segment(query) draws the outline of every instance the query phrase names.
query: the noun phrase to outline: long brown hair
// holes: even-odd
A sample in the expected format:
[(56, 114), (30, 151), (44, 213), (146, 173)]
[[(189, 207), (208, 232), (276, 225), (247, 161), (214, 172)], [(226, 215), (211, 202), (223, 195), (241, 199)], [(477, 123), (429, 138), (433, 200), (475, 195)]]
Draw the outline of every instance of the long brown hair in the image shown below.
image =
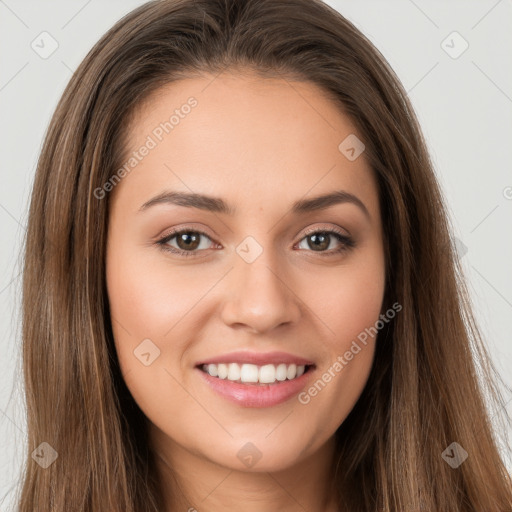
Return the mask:
[[(105, 257), (110, 195), (100, 198), (93, 192), (105, 185), (122, 165), (127, 129), (134, 110), (156, 89), (177, 79), (250, 68), (263, 76), (310, 82), (320, 86), (357, 127), (366, 147), (364, 154), (374, 171), (379, 186), (387, 265), (385, 302), (402, 304), (402, 312), (380, 332), (371, 373), (360, 399), (336, 433), (337, 446), (335, 478), (340, 510), (360, 511), (503, 512), (512, 510), (511, 479), (500, 456), (489, 403), (497, 415), (502, 399), (495, 379), (499, 378), (481, 341), (450, 235), (451, 230), (441, 194), (418, 122), (402, 85), (379, 51), (341, 14), (318, 0), (160, 0), (144, 4), (120, 20), (92, 49), (71, 78), (51, 121), (39, 160), (32, 194), (25, 250), (23, 288), (23, 364), (26, 398), (29, 454), (44, 441), (58, 453), (57, 459), (45, 469), (28, 456), (19, 499), (19, 512), (82, 511), (156, 512), (164, 507), (152, 451), (148, 448), (145, 418), (124, 384), (115, 352), (105, 281)], [(469, 454), (458, 468), (450, 467), (441, 454), (455, 441)]]

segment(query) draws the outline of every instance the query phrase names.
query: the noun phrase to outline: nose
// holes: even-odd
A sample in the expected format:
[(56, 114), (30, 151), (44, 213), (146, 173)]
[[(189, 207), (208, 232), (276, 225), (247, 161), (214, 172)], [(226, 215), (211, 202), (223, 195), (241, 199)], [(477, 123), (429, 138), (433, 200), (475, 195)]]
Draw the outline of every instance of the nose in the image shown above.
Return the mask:
[(286, 324), (291, 325), (299, 321), (302, 301), (294, 292), (293, 279), (290, 272), (285, 272), (282, 267), (277, 266), (274, 259), (267, 255), (270, 251), (264, 251), (254, 262), (249, 263), (238, 257), (224, 284), (226, 299), (223, 305), (222, 318), (225, 324), (233, 328), (245, 328), (256, 333), (264, 333)]

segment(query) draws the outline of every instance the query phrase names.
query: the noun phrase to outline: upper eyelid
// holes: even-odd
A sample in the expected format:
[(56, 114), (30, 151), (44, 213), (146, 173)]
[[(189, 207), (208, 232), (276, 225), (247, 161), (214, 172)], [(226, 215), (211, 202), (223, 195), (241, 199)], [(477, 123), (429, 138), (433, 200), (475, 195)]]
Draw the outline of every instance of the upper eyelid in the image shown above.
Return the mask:
[[(194, 232), (206, 237), (213, 243), (217, 243), (211, 235), (201, 228), (199, 228), (192, 226), (186, 227), (176, 229), (158, 238), (156, 242), (164, 243), (168, 242), (180, 234), (187, 232)], [(328, 227), (324, 226), (319, 227), (315, 227), (307, 228), (299, 241), (308, 236), (317, 232), (328, 232), (335, 235), (343, 236), (347, 238), (352, 238), (348, 231), (342, 228), (332, 226)], [(347, 234), (340, 233), (339, 231), (347, 231)]]
[(198, 233), (209, 238), (212, 242), (214, 237), (201, 228), (191, 227), (184, 226), (186, 227), (171, 230), (165, 234), (157, 237), (156, 241), (161, 241), (167, 239), (171, 239), (181, 233), (189, 232), (193, 232)]

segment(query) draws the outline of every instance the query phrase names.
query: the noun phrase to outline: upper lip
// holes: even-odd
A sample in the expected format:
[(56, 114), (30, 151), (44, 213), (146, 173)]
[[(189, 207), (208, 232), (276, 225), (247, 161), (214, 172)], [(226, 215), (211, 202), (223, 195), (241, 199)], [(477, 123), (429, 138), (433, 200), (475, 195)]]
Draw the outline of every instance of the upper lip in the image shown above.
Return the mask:
[(276, 352), (267, 352), (263, 353), (243, 351), (236, 351), (213, 357), (203, 360), (197, 363), (197, 366), (209, 364), (234, 363), (243, 364), (254, 364), (260, 366), (268, 364), (277, 364), (282, 363), (286, 364), (307, 365), (313, 365), (314, 363), (307, 359), (289, 353), (274, 351)]

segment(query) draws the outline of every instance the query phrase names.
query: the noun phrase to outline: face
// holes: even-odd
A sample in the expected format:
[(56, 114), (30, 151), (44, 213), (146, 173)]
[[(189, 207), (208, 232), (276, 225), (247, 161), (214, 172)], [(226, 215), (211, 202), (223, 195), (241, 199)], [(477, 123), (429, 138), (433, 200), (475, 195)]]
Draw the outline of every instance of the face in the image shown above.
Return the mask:
[(327, 445), (360, 396), (370, 372), (376, 339), (366, 333), (377, 324), (381, 311), (385, 281), (383, 244), (377, 185), (356, 138), (363, 139), (347, 117), (315, 85), (231, 73), (177, 81), (161, 89), (140, 108), (130, 128), (127, 163), (120, 182), (112, 190), (107, 255), (107, 283), (116, 350), (128, 388), (149, 421), (156, 444), (169, 454), (180, 452), (221, 466), (248, 471), (273, 471), (285, 469), (314, 455)]

